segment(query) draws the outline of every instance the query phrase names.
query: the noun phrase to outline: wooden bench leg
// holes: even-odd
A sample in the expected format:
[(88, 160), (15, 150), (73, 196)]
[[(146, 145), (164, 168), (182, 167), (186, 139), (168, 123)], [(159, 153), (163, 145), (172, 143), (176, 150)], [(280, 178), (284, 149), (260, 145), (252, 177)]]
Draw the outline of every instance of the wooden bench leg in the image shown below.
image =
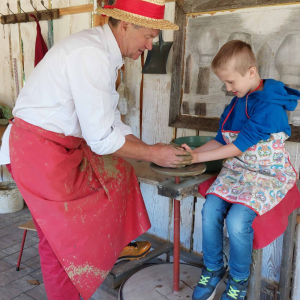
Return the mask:
[(250, 272), (249, 284), (247, 292), (247, 300), (256, 300), (260, 299), (261, 287), (261, 280), (262, 260), (262, 249), (257, 249), (259, 250), (253, 250), (252, 257), (252, 262)]
[(16, 271), (19, 271), (20, 264), (22, 256), (24, 246), (27, 233), (27, 230), (24, 230), (24, 232), (21, 246), (18, 260), (16, 268)]
[(287, 228), (284, 233), (283, 240), (282, 258), (281, 265), (280, 274), (279, 291), (281, 300), (290, 299), (291, 278), (292, 274), (293, 253), (294, 249), (294, 244), (296, 224), (297, 210), (295, 210), (289, 217), (289, 223)]

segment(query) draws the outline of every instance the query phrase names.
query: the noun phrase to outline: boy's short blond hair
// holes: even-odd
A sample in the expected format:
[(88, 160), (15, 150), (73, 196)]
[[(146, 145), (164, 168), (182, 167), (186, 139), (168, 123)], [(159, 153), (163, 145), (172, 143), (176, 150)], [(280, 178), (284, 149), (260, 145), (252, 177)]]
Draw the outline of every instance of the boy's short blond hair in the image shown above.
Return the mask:
[(236, 60), (235, 68), (237, 72), (244, 76), (250, 67), (257, 67), (257, 61), (250, 45), (240, 40), (232, 40), (223, 45), (218, 52), (214, 58), (211, 65), (212, 70), (215, 72), (219, 69), (224, 69), (229, 61), (233, 58), (237, 59)]

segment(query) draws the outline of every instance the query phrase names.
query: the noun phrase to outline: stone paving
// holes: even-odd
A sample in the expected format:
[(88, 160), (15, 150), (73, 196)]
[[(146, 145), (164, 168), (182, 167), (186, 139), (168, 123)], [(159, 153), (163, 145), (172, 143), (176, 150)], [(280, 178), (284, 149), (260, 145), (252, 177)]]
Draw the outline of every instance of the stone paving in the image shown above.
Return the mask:
[[(18, 227), (31, 219), (31, 214), (26, 206), (24, 209), (18, 212), (9, 214), (0, 214), (0, 300), (30, 300), (34, 299), (39, 300), (47, 300), (47, 298), (43, 282), (38, 251), (38, 245), (39, 239), (37, 233), (33, 231), (28, 231), (27, 234), (20, 267), (20, 271), (16, 271), (16, 266), (24, 231), (18, 228)], [(99, 288), (90, 300), (114, 300), (118, 298), (112, 296)], [(32, 285), (26, 280), (38, 280), (41, 285)]]

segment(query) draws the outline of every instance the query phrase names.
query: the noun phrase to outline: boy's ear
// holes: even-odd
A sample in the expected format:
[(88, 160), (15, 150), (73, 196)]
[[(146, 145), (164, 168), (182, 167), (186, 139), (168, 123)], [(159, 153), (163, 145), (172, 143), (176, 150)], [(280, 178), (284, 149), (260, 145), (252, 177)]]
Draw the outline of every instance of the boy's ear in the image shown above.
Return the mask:
[(250, 78), (250, 79), (254, 78), (254, 77), (257, 72), (257, 71), (256, 67), (252, 66), (252, 68), (251, 66), (249, 70)]

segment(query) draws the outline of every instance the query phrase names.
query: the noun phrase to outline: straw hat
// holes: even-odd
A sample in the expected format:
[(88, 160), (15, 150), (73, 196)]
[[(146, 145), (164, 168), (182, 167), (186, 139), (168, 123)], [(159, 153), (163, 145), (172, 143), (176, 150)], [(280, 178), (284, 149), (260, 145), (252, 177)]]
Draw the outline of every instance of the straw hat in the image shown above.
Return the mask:
[(96, 11), (97, 13), (108, 16), (137, 25), (149, 28), (165, 30), (177, 30), (180, 28), (178, 26), (167, 20), (164, 20), (165, 0), (116, 0), (115, 4), (111, 6), (106, 4), (103, 8), (98, 7)]

